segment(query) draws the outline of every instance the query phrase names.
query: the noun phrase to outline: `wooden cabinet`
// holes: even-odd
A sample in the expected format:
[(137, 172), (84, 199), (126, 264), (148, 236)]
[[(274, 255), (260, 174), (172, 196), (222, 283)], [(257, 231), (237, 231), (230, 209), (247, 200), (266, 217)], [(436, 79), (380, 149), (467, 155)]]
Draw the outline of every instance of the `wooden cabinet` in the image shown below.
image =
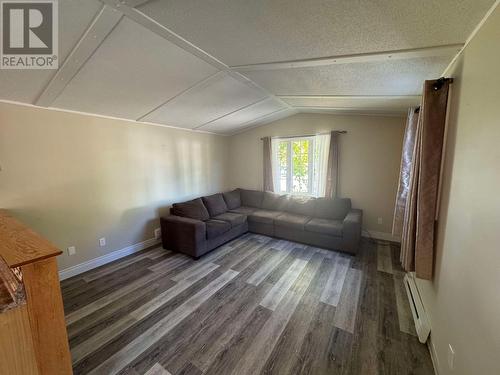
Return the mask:
[(45, 375), (61, 375), (72, 374), (71, 359), (69, 348), (56, 260), (61, 251), (45, 239), (15, 219), (6, 210), (0, 210), (0, 259), (4, 267), (0, 266), (0, 289), (2, 298), (0, 300), (0, 358), (0, 373), (14, 375), (36, 374)]

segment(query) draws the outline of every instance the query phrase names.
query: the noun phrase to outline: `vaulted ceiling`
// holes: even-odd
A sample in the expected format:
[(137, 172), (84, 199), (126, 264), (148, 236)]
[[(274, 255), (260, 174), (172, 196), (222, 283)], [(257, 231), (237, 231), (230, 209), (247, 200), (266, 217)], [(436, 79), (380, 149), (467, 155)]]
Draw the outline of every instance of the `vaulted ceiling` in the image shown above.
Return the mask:
[(141, 0), (59, 0), (59, 70), (0, 70), (0, 99), (223, 134), (231, 134), (299, 112), (321, 112), (401, 115), (411, 105), (418, 104), (423, 80), (438, 78), (491, 6), (495, 0), (423, 0), (416, 3), (409, 0), (386, 0), (382, 2), (368, 0)]

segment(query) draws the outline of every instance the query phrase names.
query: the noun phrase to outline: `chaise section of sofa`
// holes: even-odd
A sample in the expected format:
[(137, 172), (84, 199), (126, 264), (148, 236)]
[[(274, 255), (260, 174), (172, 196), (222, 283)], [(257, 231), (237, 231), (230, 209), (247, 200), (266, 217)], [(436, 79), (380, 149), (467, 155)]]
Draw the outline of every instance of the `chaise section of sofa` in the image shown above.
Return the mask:
[(358, 249), (361, 236), (362, 210), (352, 209), (350, 199), (344, 198), (329, 199), (324, 198), (301, 197), (244, 189), (236, 189), (229, 192), (219, 193), (185, 202), (174, 204), (171, 209), (171, 215), (161, 218), (162, 241), (165, 248), (181, 252), (197, 258), (220, 245), (237, 237), (248, 231), (290, 240), (328, 249), (339, 250), (355, 254)]

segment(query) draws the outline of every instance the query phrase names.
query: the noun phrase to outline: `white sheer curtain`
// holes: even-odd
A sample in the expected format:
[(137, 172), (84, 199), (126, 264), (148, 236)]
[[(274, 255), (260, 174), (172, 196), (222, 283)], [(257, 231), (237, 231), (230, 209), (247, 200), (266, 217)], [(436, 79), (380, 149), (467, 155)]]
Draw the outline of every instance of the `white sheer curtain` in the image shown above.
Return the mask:
[(279, 152), (280, 142), (290, 142), (296, 140), (309, 140), (309, 151), (308, 164), (309, 176), (311, 183), (308, 193), (306, 195), (321, 197), (325, 196), (325, 192), (327, 177), (328, 156), (330, 139), (330, 134), (320, 134), (320, 135), (289, 138), (275, 138), (271, 139), (271, 155), (273, 180), (275, 192), (280, 193), (304, 194), (302, 193), (294, 193), (291, 189), (291, 183), (293, 176), (289, 174), (293, 171), (293, 158), (290, 154), (293, 148), (288, 145), (286, 161), (280, 167), (279, 158)]
[(327, 174), (328, 157), (328, 153), (330, 140), (330, 134), (319, 134), (319, 135), (314, 136), (313, 165), (313, 195), (317, 197), (324, 197), (325, 193)]

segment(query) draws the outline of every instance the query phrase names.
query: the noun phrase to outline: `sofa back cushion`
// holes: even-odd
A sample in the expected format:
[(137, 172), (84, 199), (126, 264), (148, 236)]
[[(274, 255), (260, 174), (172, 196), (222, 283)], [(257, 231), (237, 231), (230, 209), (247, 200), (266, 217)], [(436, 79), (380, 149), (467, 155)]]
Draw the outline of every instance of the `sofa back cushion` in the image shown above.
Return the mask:
[(228, 209), (230, 210), (238, 208), (241, 206), (241, 202), (240, 193), (239, 189), (235, 189), (235, 190), (228, 192), (223, 193), (223, 197)]
[(300, 215), (309, 216), (311, 217), (315, 215), (316, 198), (311, 197), (307, 197), (293, 196), (293, 195), (289, 197), (287, 206), (285, 211), (292, 213)]
[(266, 192), (263, 193), (262, 209), (281, 211), (285, 210), (288, 203), (288, 196), (266, 191)]
[(338, 220), (343, 220), (348, 213), (351, 209), (351, 200), (347, 198), (318, 198), (316, 206), (315, 217), (323, 219)]
[(208, 220), (210, 216), (208, 211), (200, 198), (180, 203), (175, 203), (172, 205), (171, 212), (174, 215), (180, 216), (203, 221)]
[(225, 202), (221, 193), (217, 193), (209, 196), (202, 197), (203, 202), (206, 207), (207, 208), (211, 218), (212, 217), (222, 214), (226, 212), (228, 208)]
[(263, 199), (263, 192), (254, 190), (240, 189), (241, 203), (244, 206), (254, 207), (261, 208)]

